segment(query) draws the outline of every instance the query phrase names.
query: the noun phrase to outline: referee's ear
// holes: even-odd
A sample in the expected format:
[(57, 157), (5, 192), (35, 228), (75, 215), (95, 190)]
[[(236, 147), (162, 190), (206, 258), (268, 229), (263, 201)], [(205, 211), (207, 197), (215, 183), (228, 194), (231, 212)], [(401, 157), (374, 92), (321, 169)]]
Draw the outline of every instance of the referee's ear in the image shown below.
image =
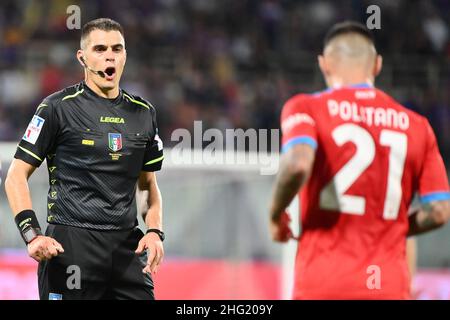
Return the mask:
[(78, 50), (76, 55), (77, 57), (77, 59), (83, 68), (85, 68), (85, 65), (83, 57), (83, 52), (80, 48), (80, 50)]

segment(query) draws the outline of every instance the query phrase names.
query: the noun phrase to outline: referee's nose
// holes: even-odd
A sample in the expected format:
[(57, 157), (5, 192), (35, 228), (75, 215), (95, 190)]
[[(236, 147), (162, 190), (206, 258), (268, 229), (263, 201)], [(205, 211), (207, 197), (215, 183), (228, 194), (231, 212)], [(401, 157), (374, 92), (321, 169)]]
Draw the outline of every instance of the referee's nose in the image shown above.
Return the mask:
[(110, 48), (105, 52), (105, 56), (106, 62), (115, 62), (115, 55), (112, 49), (113, 48)]

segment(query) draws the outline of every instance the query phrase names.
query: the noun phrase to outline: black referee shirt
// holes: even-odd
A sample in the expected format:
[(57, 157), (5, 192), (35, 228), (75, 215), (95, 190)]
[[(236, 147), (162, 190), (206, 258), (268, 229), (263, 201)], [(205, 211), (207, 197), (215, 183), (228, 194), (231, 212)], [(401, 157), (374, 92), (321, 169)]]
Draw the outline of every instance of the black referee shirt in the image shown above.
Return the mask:
[(17, 149), (15, 157), (38, 168), (46, 158), (49, 172), (49, 183), (47, 221), (51, 223), (102, 230), (119, 230), (132, 228), (137, 225), (137, 211), (135, 203), (136, 182), (141, 171), (155, 171), (160, 170), (163, 158), (163, 147), (157, 132), (156, 116), (154, 107), (144, 99), (130, 94), (121, 89), (118, 97), (114, 99), (102, 98), (92, 91), (84, 81), (76, 85), (66, 88), (47, 97), (38, 107)]

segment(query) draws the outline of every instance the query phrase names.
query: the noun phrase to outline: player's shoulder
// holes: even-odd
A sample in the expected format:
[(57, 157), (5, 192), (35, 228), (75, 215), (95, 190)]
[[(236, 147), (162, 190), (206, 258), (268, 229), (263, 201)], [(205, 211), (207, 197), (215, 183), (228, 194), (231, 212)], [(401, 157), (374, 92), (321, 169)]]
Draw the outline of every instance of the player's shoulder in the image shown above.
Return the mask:
[(297, 93), (292, 96), (286, 101), (285, 105), (300, 105), (311, 100), (314, 100), (315, 98), (314, 94), (306, 93)]
[(51, 105), (55, 107), (59, 106), (62, 102), (83, 92), (83, 88), (81, 84), (82, 83), (80, 83), (64, 88), (63, 89), (53, 93), (50, 95), (44, 98), (42, 104), (46, 104)]
[(427, 127), (429, 124), (428, 120), (425, 116), (421, 115), (415, 111), (408, 108), (398, 101), (393, 97), (382, 90), (377, 88), (376, 91), (377, 97), (386, 101), (389, 108), (393, 108), (408, 115), (410, 126), (423, 126)]
[(314, 114), (318, 109), (316, 106), (323, 100), (329, 91), (328, 89), (323, 91), (310, 93), (298, 93), (290, 97), (284, 104), (282, 112), (283, 116), (286, 116), (293, 113), (303, 113)]
[(327, 99), (333, 93), (332, 89), (328, 88), (323, 90), (317, 91), (310, 93), (297, 93), (287, 100), (286, 104), (291, 104), (298, 105), (310, 103), (315, 103), (320, 100)]
[(302, 108), (305, 108), (312, 96), (311, 94), (303, 93), (297, 93), (292, 96), (285, 101), (283, 108), (285, 110), (290, 110)]
[(156, 111), (155, 107), (146, 99), (138, 95), (134, 94), (122, 89), (122, 91), (125, 101), (135, 106), (136, 107), (142, 108), (150, 111), (153, 115)]

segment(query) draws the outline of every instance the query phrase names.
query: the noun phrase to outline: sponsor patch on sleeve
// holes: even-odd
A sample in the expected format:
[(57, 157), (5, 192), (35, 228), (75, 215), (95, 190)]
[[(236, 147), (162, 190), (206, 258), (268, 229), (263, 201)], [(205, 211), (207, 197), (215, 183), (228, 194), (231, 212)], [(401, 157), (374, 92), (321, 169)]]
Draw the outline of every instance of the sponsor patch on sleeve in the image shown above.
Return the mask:
[(285, 134), (295, 127), (296, 126), (302, 124), (308, 124), (312, 126), (315, 126), (315, 122), (312, 118), (312, 117), (307, 114), (303, 113), (296, 113), (289, 116), (283, 121), (281, 125), (283, 134)]
[(40, 134), (44, 124), (45, 121), (46, 120), (36, 115), (34, 115), (28, 126), (24, 135), (22, 139), (34, 145), (36, 142)]

